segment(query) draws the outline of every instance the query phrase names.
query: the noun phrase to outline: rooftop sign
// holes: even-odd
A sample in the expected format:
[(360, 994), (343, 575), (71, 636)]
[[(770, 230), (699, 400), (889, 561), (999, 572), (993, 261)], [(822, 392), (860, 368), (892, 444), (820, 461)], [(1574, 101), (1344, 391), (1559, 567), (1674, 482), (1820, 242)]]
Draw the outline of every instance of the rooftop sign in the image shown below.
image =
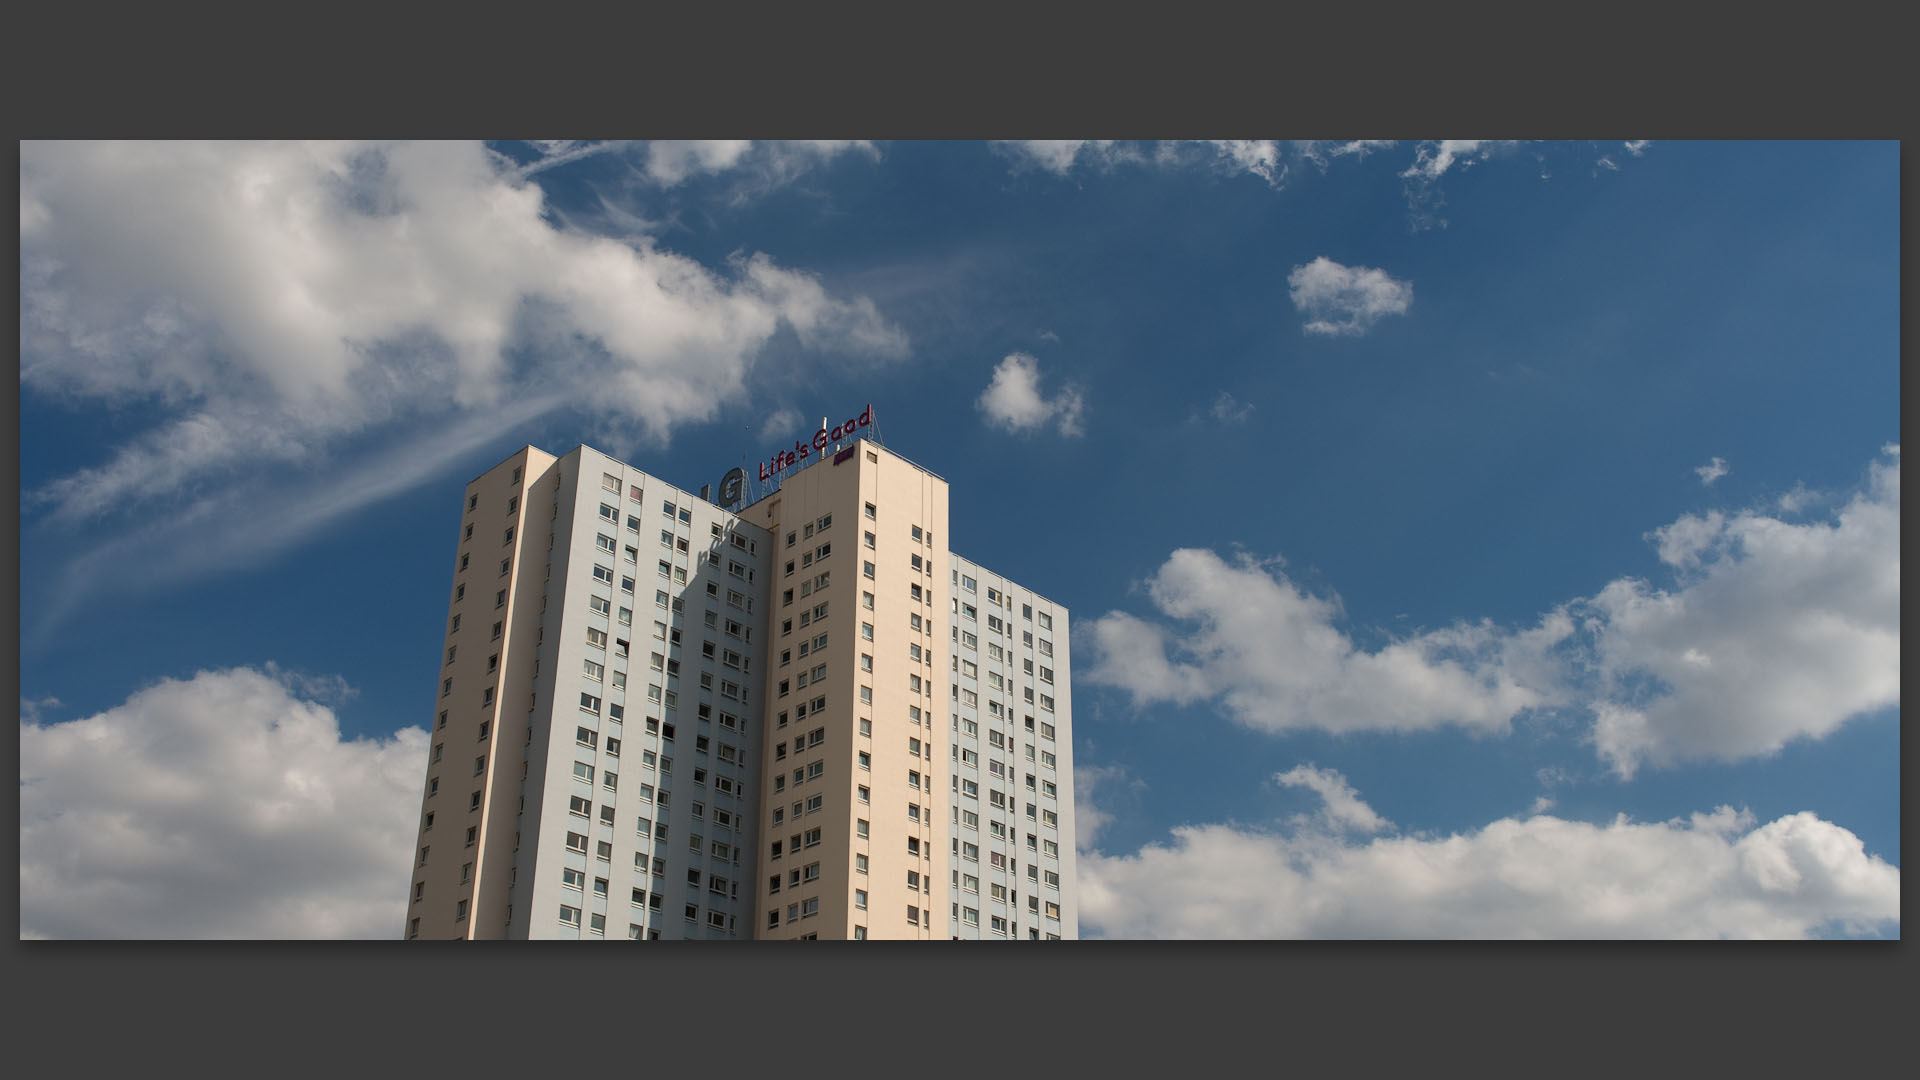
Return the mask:
[(870, 402), (860, 415), (830, 429), (823, 423), (810, 440), (797, 440), (792, 449), (777, 452), (758, 466), (759, 481), (764, 482), (774, 479), (785, 470), (823, 455), (827, 448), (855, 436), (858, 429), (870, 427), (874, 418)]

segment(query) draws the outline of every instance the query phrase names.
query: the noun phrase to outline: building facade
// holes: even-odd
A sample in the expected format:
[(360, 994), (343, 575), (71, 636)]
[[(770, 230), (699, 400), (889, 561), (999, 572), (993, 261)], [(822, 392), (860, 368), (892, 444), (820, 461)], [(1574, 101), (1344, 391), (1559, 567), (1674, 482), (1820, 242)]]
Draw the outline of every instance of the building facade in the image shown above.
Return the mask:
[(584, 446), (561, 458), (527, 446), (466, 487), (405, 933), (408, 938), (823, 939), (1076, 938), (1067, 610), (948, 551), (947, 482), (868, 439), (820, 453), (753, 504), (733, 512)]

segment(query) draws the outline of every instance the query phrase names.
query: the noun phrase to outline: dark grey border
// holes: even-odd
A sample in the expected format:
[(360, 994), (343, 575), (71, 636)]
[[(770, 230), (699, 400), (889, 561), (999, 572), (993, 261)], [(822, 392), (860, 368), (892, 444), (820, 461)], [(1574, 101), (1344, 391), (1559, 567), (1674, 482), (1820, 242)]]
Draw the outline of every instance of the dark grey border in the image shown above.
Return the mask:
[[(1748, 10), (1679, 15), (1677, 9), (1383, 8), (1086, 8), (1051, 16), (1029, 7), (714, 10), (711, 20), (666, 8), (406, 8), (336, 5), (274, 12), (238, 7), (195, 24), (175, 8), (34, 10), (16, 17), (9, 97), (18, 137), (377, 134), (942, 136), (1349, 134), (1887, 137), (1901, 118), (1908, 36), (1828, 6), (1817, 22)], [(1349, 1073), (1516, 1064), (1537, 1072), (1878, 1066), (1910, 1010), (1895, 1011), (1905, 947), (1898, 942), (1741, 945), (1069, 943), (1050, 949), (668, 945), (622, 950), (382, 945), (16, 943), (12, 1057), (102, 1071), (116, 1065), (393, 1075), (429, 1059), (440, 1076), (471, 1062), (488, 1075), (600, 1063), (641, 1072), (680, 1062), (830, 1071), (1158, 1072), (1337, 1065)], [(18, 544), (18, 458), (7, 508)], [(18, 651), (4, 662), (17, 701)], [(18, 626), (17, 576), (4, 592)]]

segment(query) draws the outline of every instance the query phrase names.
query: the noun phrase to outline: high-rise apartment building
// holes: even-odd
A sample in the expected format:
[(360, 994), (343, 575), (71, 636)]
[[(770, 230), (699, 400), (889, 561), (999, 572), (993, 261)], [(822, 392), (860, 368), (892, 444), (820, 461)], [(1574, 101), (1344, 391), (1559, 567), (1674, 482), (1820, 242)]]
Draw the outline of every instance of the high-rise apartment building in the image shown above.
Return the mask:
[(409, 938), (1048, 938), (1076, 938), (1067, 610), (950, 552), (947, 482), (871, 440), (854, 440), (847, 434), (748, 507), (731, 511), (584, 446), (560, 459), (529, 446), (474, 480), (466, 489), (405, 935)]

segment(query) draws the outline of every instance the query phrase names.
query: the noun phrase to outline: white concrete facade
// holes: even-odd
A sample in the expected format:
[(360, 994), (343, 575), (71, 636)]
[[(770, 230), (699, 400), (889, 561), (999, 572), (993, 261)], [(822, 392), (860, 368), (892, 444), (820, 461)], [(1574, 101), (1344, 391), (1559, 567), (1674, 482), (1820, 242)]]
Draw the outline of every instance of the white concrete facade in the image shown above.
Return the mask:
[[(557, 460), (530, 447), (469, 484), (448, 619), (448, 653), (442, 674), (443, 714), (437, 717), (421, 820), (420, 848), (406, 926), (409, 938), (749, 938), (758, 718), (764, 667), (761, 597), (771, 544), (764, 530), (587, 446)], [(461, 765), (474, 757), (474, 784)]]
[(1077, 939), (1068, 610), (958, 554), (952, 554), (948, 580), (950, 616), (950, 787), (953, 804), (948, 828), (951, 853), (949, 931), (955, 939)]

